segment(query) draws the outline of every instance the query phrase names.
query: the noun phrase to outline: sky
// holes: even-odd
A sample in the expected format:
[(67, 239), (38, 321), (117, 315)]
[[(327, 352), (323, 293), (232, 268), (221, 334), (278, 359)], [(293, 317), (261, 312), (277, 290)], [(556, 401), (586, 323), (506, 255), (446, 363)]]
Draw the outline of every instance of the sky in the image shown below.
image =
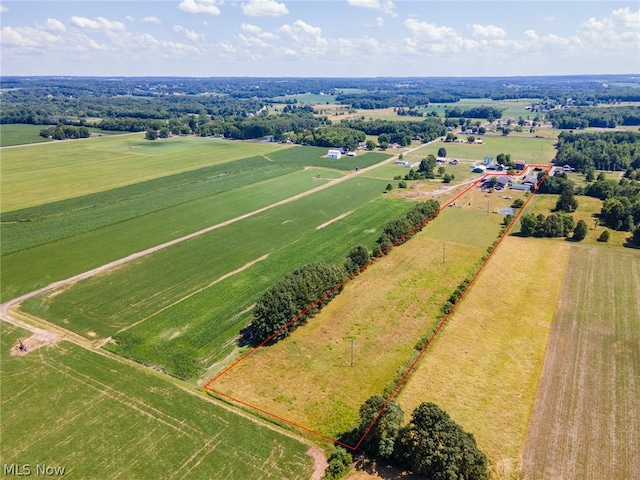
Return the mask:
[(198, 76), (299, 77), (514, 76), (592, 74), (640, 74), (640, 8), (637, 1), (541, 0), (408, 1), (398, 0), (243, 0), (174, 0), (106, 1), (76, 0), (56, 1), (0, 1), (0, 73), (4, 75), (109, 76)]

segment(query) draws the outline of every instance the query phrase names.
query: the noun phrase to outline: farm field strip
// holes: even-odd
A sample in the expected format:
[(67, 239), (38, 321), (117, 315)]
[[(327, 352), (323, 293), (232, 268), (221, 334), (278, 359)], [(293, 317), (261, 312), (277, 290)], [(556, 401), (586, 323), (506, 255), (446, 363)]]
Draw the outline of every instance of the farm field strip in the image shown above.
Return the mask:
[[(0, 361), (3, 383), (0, 455), (7, 464), (45, 464), (65, 467), (65, 477), (75, 478), (132, 479), (214, 478), (297, 479), (309, 478), (313, 469), (312, 461), (305, 453), (308, 446), (291, 437), (229, 411), (142, 368), (100, 355), (64, 341), (21, 356), (10, 354), (18, 338), (26, 339), (28, 332), (1, 322), (2, 357)], [(79, 433), (78, 424), (85, 427)]]
[(552, 325), (543, 369), (522, 455), (521, 479), (579, 478), (614, 478), (624, 480), (635, 479), (640, 469), (640, 410), (638, 406), (640, 383), (640, 256), (637, 251), (601, 246), (573, 245), (556, 317)]
[[(302, 170), (302, 167), (273, 165), (261, 157), (254, 157), (161, 178), (128, 186), (44, 205), (2, 213), (3, 242), (1, 247), (3, 255), (49, 243), (129, 220), (180, 205), (197, 205), (197, 201), (244, 187), (255, 185)], [(329, 170), (315, 169), (319, 176), (330, 176)]]
[(94, 193), (207, 166), (254, 156), (265, 155), (289, 148), (283, 145), (236, 142), (191, 136), (168, 139), (152, 142), (145, 140), (141, 134), (105, 136), (101, 138), (30, 145), (2, 150), (1, 180), (2, 200), (0, 210), (4, 212)]
[[(211, 196), (199, 199), (101, 228), (18, 252), (2, 257), (3, 267), (1, 274), (2, 282), (1, 291), (4, 299), (14, 297), (39, 288), (51, 282), (66, 278), (168, 241), (172, 241), (243, 215), (249, 215), (258, 213), (306, 192), (313, 193), (319, 187), (333, 180), (314, 179), (314, 173), (324, 173), (323, 169), (312, 169), (294, 172)], [(24, 268), (33, 264), (34, 268)]]

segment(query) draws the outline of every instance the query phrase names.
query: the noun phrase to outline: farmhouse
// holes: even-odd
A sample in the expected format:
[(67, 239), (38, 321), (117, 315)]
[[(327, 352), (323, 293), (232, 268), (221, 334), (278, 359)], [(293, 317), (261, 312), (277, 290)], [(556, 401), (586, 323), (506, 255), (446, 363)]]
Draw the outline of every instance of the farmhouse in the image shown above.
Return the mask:
[(531, 174), (526, 176), (522, 179), (522, 183), (525, 184), (533, 185), (537, 184), (538, 180), (538, 179), (537, 175), (533, 174)]
[(339, 150), (331, 149), (329, 149), (327, 154), (327, 158), (334, 159), (340, 159), (341, 157), (341, 153)]

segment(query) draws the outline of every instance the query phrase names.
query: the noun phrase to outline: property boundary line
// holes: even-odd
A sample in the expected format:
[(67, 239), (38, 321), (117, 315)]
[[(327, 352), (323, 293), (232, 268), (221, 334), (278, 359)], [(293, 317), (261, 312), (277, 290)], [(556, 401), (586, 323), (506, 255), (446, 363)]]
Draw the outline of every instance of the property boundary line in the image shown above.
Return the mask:
[[(513, 176), (505, 173), (486, 173), (479, 178), (454, 197), (448, 201), (435, 212), (383, 251), (316, 300), (286, 324), (256, 346), (241, 356), (206, 383), (203, 388), (207, 391), (243, 406), (307, 432), (353, 451), (357, 450), (363, 441), (380, 418), (390, 403), (398, 393), (424, 354), (448, 321), (494, 253), (539, 189), (541, 185), (549, 175), (553, 167), (549, 165), (540, 165), (534, 164), (527, 167), (544, 169), (545, 173), (538, 181), (523, 205), (505, 228), (503, 233), (498, 239), (474, 274), (465, 288), (450, 310), (443, 318), (407, 370), (374, 419), (369, 425), (355, 445), (350, 445), (328, 436), (271, 412), (224, 393), (212, 387), (215, 382), (234, 368), (248, 357), (268, 343), (280, 333), (302, 317), (330, 296), (341, 289), (353, 279), (368, 268), (379, 259), (385, 256), (393, 249), (402, 244), (436, 217), (451, 204), (489, 177), (498, 176)], [(518, 175), (525, 175), (526, 170)]]

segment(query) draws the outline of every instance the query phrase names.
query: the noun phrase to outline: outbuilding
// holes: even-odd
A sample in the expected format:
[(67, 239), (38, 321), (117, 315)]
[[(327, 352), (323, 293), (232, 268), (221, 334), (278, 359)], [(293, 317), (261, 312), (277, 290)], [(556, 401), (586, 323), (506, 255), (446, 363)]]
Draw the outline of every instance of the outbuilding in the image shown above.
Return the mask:
[(329, 149), (327, 154), (327, 158), (332, 159), (339, 159), (341, 158), (341, 154), (340, 150), (333, 149)]

